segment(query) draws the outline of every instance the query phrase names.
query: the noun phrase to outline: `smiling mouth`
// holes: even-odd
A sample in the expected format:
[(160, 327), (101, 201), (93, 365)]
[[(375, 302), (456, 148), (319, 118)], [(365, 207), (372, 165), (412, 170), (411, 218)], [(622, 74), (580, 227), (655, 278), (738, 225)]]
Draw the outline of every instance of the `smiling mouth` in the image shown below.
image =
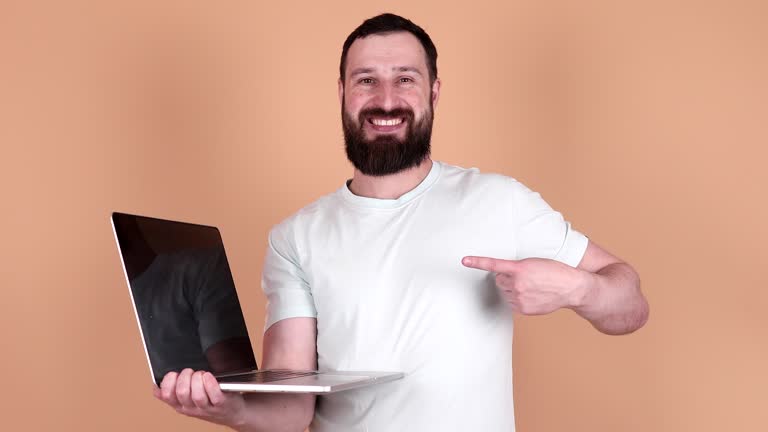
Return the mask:
[(394, 118), (370, 117), (366, 120), (372, 130), (381, 133), (391, 133), (399, 131), (405, 127), (406, 122), (406, 118), (402, 117)]
[(378, 118), (368, 118), (368, 122), (376, 126), (396, 126), (404, 122), (406, 120), (403, 118), (390, 119)]

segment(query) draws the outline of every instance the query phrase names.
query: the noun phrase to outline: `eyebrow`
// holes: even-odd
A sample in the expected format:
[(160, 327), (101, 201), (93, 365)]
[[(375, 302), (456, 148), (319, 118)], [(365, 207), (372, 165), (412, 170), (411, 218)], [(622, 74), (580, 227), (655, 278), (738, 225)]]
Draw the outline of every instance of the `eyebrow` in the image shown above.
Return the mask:
[[(398, 72), (410, 72), (415, 73), (419, 75), (423, 75), (421, 71), (415, 67), (409, 66), (396, 66), (391, 69)], [(351, 71), (350, 77), (361, 74), (365, 74), (374, 72), (376, 68), (366, 67), (360, 67), (362, 68), (357, 68)]]

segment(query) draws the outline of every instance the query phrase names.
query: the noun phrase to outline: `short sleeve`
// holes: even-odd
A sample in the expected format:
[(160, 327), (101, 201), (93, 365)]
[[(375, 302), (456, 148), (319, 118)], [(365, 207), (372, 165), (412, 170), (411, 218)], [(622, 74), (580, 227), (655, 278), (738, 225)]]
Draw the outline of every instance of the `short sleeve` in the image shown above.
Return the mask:
[(540, 194), (529, 189), (517, 181), (513, 202), (513, 212), (515, 220), (516, 259), (521, 259), (533, 257), (553, 259), (574, 267), (578, 266), (586, 250), (588, 243), (588, 238), (573, 228), (570, 223), (564, 220), (562, 214), (552, 209), (544, 200)]
[(295, 249), (282, 233), (279, 226), (270, 232), (262, 279), (262, 287), (267, 298), (267, 309), (265, 331), (273, 324), (284, 319), (298, 317), (306, 317), (315, 318), (317, 314), (309, 283), (302, 269), (298, 263), (298, 258)]

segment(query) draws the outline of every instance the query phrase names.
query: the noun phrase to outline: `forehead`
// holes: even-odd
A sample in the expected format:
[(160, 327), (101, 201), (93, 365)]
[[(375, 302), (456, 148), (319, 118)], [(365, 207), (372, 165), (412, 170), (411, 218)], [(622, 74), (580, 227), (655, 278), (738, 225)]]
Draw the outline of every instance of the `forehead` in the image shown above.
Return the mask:
[(425, 74), (427, 74), (426, 53), (419, 40), (409, 32), (395, 32), (397, 33), (371, 35), (355, 40), (349, 49), (347, 56), (346, 73), (358, 68), (388, 69), (406, 66), (417, 68)]

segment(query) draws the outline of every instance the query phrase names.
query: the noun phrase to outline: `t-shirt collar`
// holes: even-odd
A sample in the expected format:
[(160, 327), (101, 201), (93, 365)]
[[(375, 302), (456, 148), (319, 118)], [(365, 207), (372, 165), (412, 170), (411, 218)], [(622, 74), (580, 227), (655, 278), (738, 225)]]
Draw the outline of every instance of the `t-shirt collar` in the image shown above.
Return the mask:
[(388, 209), (386, 208), (397, 208), (403, 206), (417, 198), (429, 189), (438, 180), (441, 170), (441, 164), (437, 161), (432, 161), (432, 166), (427, 176), (413, 189), (396, 199), (382, 199), (358, 196), (352, 193), (348, 186), (349, 180), (345, 182), (340, 191), (345, 201), (360, 207)]

